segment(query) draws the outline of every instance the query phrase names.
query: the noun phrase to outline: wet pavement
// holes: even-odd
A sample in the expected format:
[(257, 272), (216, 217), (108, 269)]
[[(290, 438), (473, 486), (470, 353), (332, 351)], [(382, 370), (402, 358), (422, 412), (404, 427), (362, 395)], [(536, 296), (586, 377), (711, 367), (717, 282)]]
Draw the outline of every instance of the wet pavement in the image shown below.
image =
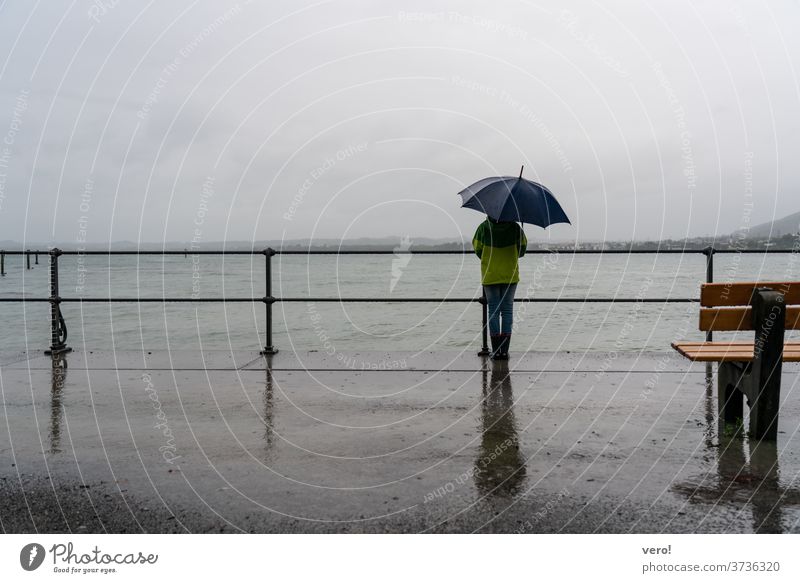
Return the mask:
[(715, 367), (689, 362), (673, 353), (535, 353), (513, 356), (508, 366), (487, 362), (471, 353), (280, 353), (266, 359), (255, 353), (72, 352), (59, 359), (24, 353), (0, 353), (0, 385), (3, 407), (0, 423), (0, 525), (5, 532), (239, 532), (800, 532), (800, 393), (797, 389), (798, 365), (784, 365), (779, 441), (759, 444), (717, 433)]

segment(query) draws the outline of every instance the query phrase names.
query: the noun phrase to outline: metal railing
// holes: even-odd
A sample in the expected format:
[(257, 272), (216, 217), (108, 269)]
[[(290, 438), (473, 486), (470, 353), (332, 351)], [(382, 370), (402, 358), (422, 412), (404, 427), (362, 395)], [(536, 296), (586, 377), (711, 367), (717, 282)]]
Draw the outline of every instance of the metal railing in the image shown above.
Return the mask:
[[(488, 313), (485, 295), (470, 298), (458, 297), (435, 298), (431, 297), (392, 298), (380, 297), (276, 297), (272, 295), (272, 258), (276, 255), (385, 255), (406, 254), (429, 255), (455, 255), (472, 254), (472, 250), (421, 250), (417, 251), (371, 250), (277, 250), (270, 248), (246, 251), (232, 250), (182, 250), (140, 251), (63, 250), (55, 248), (46, 251), (30, 250), (0, 251), (0, 275), (6, 275), (5, 262), (6, 256), (25, 256), (27, 269), (31, 269), (31, 256), (37, 265), (39, 253), (49, 256), (49, 297), (28, 297), (0, 298), (0, 302), (46, 302), (50, 304), (51, 344), (45, 353), (55, 355), (72, 351), (67, 345), (67, 327), (61, 311), (61, 303), (170, 303), (187, 302), (210, 303), (263, 303), (265, 307), (266, 333), (262, 355), (271, 355), (279, 352), (273, 342), (273, 304), (277, 302), (370, 302), (391, 303), (414, 302), (476, 302), (482, 305), (482, 345), (479, 355), (488, 355)], [(265, 295), (261, 297), (89, 297), (61, 297), (59, 287), (59, 272), (58, 261), (60, 256), (126, 256), (154, 255), (158, 256), (179, 255), (188, 256), (211, 255), (222, 256), (231, 255), (254, 256), (263, 255), (265, 262)], [(575, 255), (654, 254), (701, 254), (705, 256), (707, 284), (713, 282), (714, 254), (763, 254), (796, 253), (791, 249), (719, 249), (707, 247), (703, 249), (655, 249), (651, 250), (631, 249), (596, 250), (580, 249), (533, 249), (526, 251), (529, 255), (557, 253)], [(697, 298), (586, 297), (582, 298), (524, 297), (515, 298), (514, 302), (529, 303), (675, 303), (700, 302)], [(713, 338), (710, 331), (705, 334), (708, 341)]]

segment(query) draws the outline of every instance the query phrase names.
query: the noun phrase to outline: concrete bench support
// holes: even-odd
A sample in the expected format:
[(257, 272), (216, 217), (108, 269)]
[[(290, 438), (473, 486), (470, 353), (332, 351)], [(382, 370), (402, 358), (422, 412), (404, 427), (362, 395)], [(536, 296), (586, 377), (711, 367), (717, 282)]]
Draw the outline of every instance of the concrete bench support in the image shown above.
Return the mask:
[(726, 361), (720, 362), (718, 376), (718, 406), (720, 431), (724, 434), (738, 431), (741, 426), (743, 417), (743, 398), (746, 397), (750, 409), (749, 434), (756, 439), (773, 440), (777, 439), (777, 432), (780, 397), (780, 388), (785, 329), (785, 303), (782, 293), (770, 289), (760, 288), (754, 291), (752, 299), (752, 323), (755, 334), (753, 360), (749, 362)]

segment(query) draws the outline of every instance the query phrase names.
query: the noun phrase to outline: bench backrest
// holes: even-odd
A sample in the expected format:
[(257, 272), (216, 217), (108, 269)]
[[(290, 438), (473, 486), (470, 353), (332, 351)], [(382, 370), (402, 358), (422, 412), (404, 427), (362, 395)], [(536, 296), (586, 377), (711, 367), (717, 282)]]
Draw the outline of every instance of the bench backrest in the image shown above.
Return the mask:
[(751, 300), (754, 290), (758, 288), (769, 288), (783, 294), (786, 306), (785, 329), (800, 329), (800, 281), (786, 282), (748, 282), (703, 284), (701, 288), (700, 331), (722, 331), (753, 330)]

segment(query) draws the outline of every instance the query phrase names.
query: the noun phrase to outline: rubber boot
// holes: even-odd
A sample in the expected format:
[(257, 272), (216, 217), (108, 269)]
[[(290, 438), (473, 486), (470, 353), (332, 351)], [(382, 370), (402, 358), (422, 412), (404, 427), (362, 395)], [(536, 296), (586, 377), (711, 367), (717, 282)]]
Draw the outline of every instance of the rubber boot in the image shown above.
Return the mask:
[(504, 360), (508, 360), (509, 356), (509, 351), (511, 336), (511, 334), (503, 334), (500, 338), (500, 342), (498, 347), (499, 355), (498, 359)]
[(491, 357), (494, 361), (499, 357), (500, 353), (500, 347), (502, 339), (502, 335), (494, 335), (490, 336), (491, 346), (492, 346), (491, 353)]

